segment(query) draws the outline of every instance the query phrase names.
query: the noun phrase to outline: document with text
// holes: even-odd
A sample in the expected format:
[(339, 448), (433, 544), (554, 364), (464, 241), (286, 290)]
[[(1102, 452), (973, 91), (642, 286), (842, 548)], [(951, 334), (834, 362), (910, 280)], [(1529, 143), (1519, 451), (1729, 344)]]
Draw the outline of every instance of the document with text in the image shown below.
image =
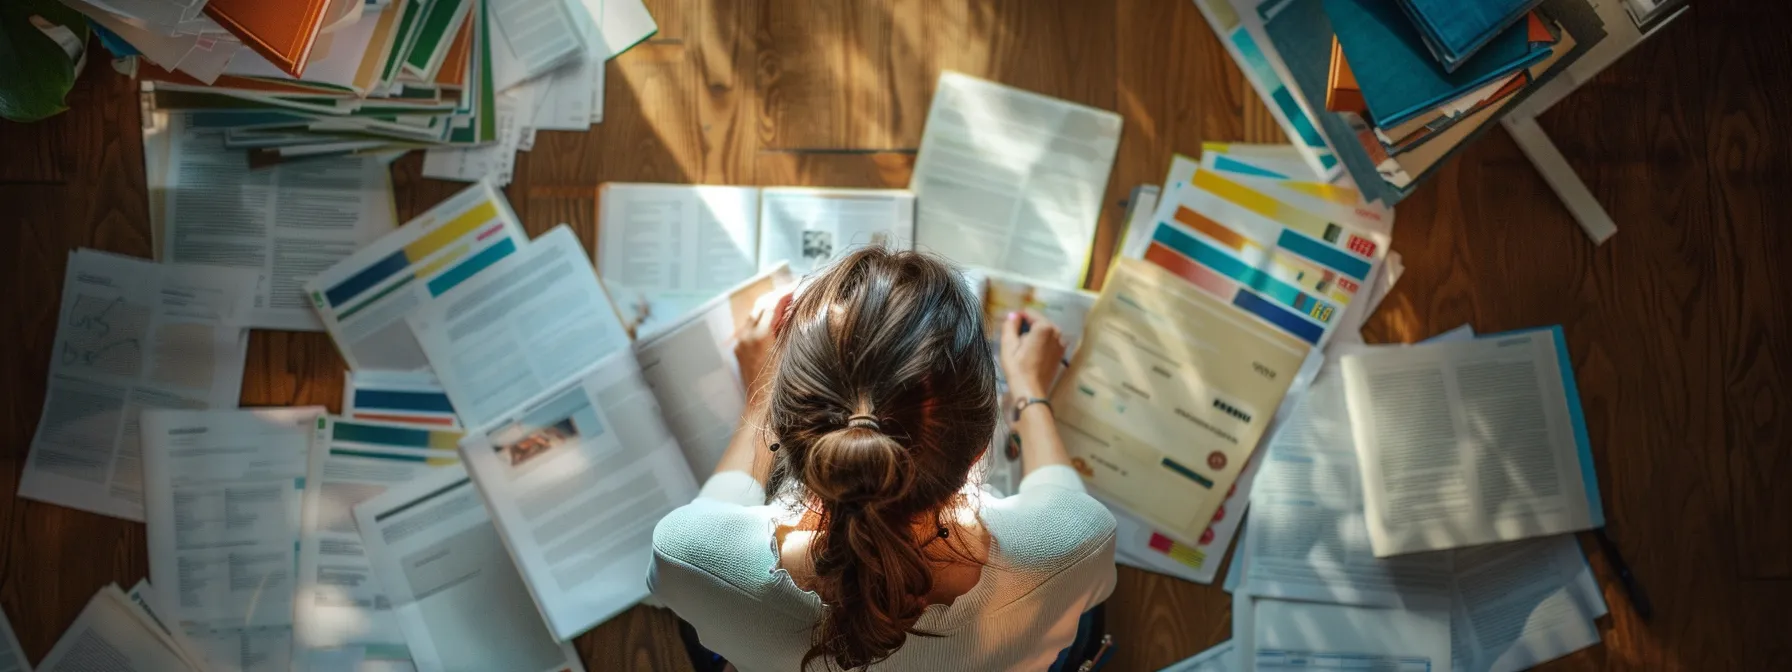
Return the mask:
[(294, 612), (295, 670), (345, 649), (359, 649), (363, 660), (409, 664), (412, 658), (402, 631), (392, 613), (392, 601), (375, 578), (353, 515), (353, 507), (442, 467), (460, 463), (455, 447), (462, 436), (459, 432), (324, 416), (316, 422), (309, 448), (298, 552), (298, 578)]
[(160, 408), (231, 408), (238, 404), (249, 337), (241, 322), (251, 309), (255, 275), (239, 269), (169, 264), (82, 249), (69, 254), (42, 412), (18, 486), (21, 497), (136, 521), (144, 520), (139, 420), (142, 410)]
[(747, 398), (734, 350), (737, 334), (745, 327), (760, 299), (796, 283), (786, 266), (781, 264), (770, 272), (764, 273), (712, 301), (654, 336), (636, 341), (634, 351), (644, 376), (660, 405), (666, 421), (698, 483), (708, 480), (741, 422)]
[(1370, 542), (1377, 556), (1451, 548), (1583, 530), (1604, 525), (1598, 486), (1570, 361), (1559, 327), (1485, 337), (1471, 342), (1430, 344), (1344, 356), (1341, 367), (1362, 477)]
[(404, 317), (459, 285), (481, 276), (502, 260), (520, 251), (528, 244), (528, 238), (502, 194), (486, 181), (473, 185), (318, 274), (304, 286), (310, 300), (350, 368), (410, 371), (425, 369), (430, 365)]
[(0, 611), (0, 672), (29, 672), (30, 666), (8, 618), (4, 611)]
[(915, 240), (917, 249), (941, 254), (962, 265), (990, 267), (1063, 288), (1082, 286), (1123, 124), (1121, 115), (952, 72), (943, 72), (936, 88), (909, 188), (918, 200)]
[(555, 638), (566, 641), (630, 607), (649, 595), (643, 578), (650, 560), (652, 531), (661, 517), (695, 497), (698, 485), (632, 352), (624, 350), (471, 433), (461, 444), (463, 459), (485, 498), (491, 516)]
[(916, 198), (906, 190), (800, 188), (796, 187), (768, 187), (763, 189), (760, 199), (758, 268), (762, 271), (779, 262), (787, 262), (793, 274), (801, 278), (860, 247), (881, 246), (896, 250), (912, 249)]
[(89, 672), (95, 670), (110, 672), (202, 672), (205, 668), (194, 667), (175, 649), (172, 643), (130, 600), (115, 584), (109, 584), (96, 593), (36, 668), (41, 672)]
[(429, 371), (395, 371), (366, 370), (345, 372), (343, 417), (357, 420), (405, 424), (458, 430), (462, 427), (450, 400), (433, 373)]
[(1518, 672), (1601, 642), (1594, 620), (1607, 612), (1606, 603), (1574, 535), (1566, 534), (1454, 551), (1452, 637), (1453, 669), (1459, 672)]
[(355, 505), (354, 514), (375, 577), (391, 600), (394, 614), (419, 672), (486, 672), (500, 669), (521, 672), (585, 671), (571, 643), (558, 642), (546, 626), (486, 510), (480, 493), (463, 467), (449, 465)]
[(411, 329), (465, 427), (481, 427), (538, 394), (613, 353), (628, 351), (629, 339), (603, 287), (599, 284), (583, 246), (568, 226), (562, 225), (540, 237), (516, 255), (416, 308), (408, 318)]
[(142, 415), (148, 546), (152, 583), (167, 594), (180, 630), (197, 646), (211, 669), (234, 671), (284, 670), (291, 657), (295, 554), (299, 539), (299, 518), (312, 425), (324, 411), (320, 407), (197, 411), (154, 410)]
[(622, 314), (622, 319), (642, 334), (671, 322), (719, 294), (753, 276), (758, 268), (759, 231), (758, 224), (760, 189), (753, 187), (610, 183), (600, 187), (596, 269)]
[[(195, 122), (192, 113), (167, 113), (166, 126), (145, 132), (167, 134), (166, 170), (149, 181), (163, 192), (151, 201), (161, 207), (151, 215), (159, 220), (159, 260), (247, 269), (259, 276), (253, 310), (247, 317), (246, 327), (318, 332), (324, 329), (305, 294), (305, 283), (393, 229), (397, 218), (387, 163), (372, 157), (322, 158), (251, 171), (245, 151), (224, 146), (224, 130)], [(146, 161), (146, 167), (162, 165)]]
[(1224, 303), (1161, 268), (1140, 260), (1118, 259), (1088, 320), (1082, 342), (1052, 393), (1053, 409), (1073, 465), (1093, 491), (1111, 505), (1122, 507), (1176, 541), (1196, 545), (1256, 447), (1311, 348), (1299, 340)]

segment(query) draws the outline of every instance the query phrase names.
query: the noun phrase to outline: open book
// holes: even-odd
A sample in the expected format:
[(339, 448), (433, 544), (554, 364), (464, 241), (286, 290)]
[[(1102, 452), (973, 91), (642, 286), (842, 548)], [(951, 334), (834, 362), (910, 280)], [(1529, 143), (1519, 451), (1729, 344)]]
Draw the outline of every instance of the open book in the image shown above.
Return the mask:
[(1560, 327), (1492, 336), (1470, 342), (1433, 344), (1347, 356), (1341, 361), (1351, 420), (1361, 467), (1370, 542), (1376, 557), (1484, 544), (1602, 527), (1603, 517), (1586, 428)]
[(879, 245), (908, 250), (913, 244), (915, 197), (909, 191), (895, 190), (778, 188), (610, 183), (601, 188), (597, 269), (628, 322), (641, 334), (652, 331), (779, 262), (787, 260), (794, 275), (803, 276), (858, 246)]
[(636, 341), (635, 353), (645, 377), (660, 404), (667, 424), (680, 446), (699, 483), (713, 473), (745, 410), (747, 396), (733, 349), (736, 335), (750, 317), (757, 301), (796, 282), (782, 262), (663, 329), (655, 336)]

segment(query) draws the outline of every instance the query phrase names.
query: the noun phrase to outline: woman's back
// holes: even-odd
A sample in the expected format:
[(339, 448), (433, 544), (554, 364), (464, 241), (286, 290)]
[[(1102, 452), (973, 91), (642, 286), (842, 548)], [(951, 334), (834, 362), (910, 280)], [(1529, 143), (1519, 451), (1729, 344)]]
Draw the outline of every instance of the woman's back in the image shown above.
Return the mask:
[[(1079, 478), (1066, 467), (1050, 467), (1030, 474), (1014, 497), (982, 500), (979, 516), (990, 539), (987, 563), (974, 587), (948, 605), (929, 605), (914, 628), (940, 637), (911, 636), (891, 657), (870, 667), (874, 670), (1043, 670), (1075, 636), (1079, 616), (1108, 597), (1114, 587), (1114, 520), (1105, 508), (1084, 492)], [(817, 594), (803, 590), (782, 566), (775, 536), (778, 526), (792, 515), (786, 508), (764, 504), (763, 490), (742, 472), (713, 477), (697, 501), (671, 514), (656, 528), (650, 586), (657, 597), (695, 627), (704, 646), (725, 657), (743, 672), (798, 670), (824, 606)], [(830, 670), (818, 659), (808, 670)]]

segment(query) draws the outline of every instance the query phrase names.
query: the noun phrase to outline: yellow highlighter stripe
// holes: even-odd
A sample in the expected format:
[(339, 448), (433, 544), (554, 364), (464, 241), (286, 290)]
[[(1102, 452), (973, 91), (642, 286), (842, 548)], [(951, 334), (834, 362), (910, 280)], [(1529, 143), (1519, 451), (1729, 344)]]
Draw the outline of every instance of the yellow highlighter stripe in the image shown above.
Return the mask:
[(435, 260), (424, 266), (417, 269), (414, 274), (416, 277), (423, 278), (431, 277), (450, 264), (465, 256), (470, 249), (470, 244), (463, 243), (450, 252), (440, 256)]
[(406, 245), (404, 249), (407, 258), (414, 263), (451, 244), (476, 228), (494, 219), (497, 214), (497, 205), (491, 201), (485, 201), (470, 209), (433, 231)]
[(1197, 171), (1192, 184), (1225, 200), (1323, 241), (1328, 221), (1289, 206), (1271, 197), (1238, 183), (1220, 176), (1214, 171)]

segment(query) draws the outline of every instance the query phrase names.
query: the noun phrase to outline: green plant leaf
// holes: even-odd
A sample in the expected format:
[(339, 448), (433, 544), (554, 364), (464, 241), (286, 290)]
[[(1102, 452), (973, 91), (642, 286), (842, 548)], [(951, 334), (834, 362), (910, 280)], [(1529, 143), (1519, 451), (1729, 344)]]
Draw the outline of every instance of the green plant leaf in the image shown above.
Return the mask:
[(0, 65), (0, 111), (0, 117), (21, 122), (37, 121), (65, 110), (64, 99), (74, 83), (76, 75), (74, 64), (60, 45), (30, 22), (33, 15), (40, 16), (51, 23), (67, 27), (85, 46), (90, 32), (86, 18), (78, 12), (54, 0), (0, 0)]

